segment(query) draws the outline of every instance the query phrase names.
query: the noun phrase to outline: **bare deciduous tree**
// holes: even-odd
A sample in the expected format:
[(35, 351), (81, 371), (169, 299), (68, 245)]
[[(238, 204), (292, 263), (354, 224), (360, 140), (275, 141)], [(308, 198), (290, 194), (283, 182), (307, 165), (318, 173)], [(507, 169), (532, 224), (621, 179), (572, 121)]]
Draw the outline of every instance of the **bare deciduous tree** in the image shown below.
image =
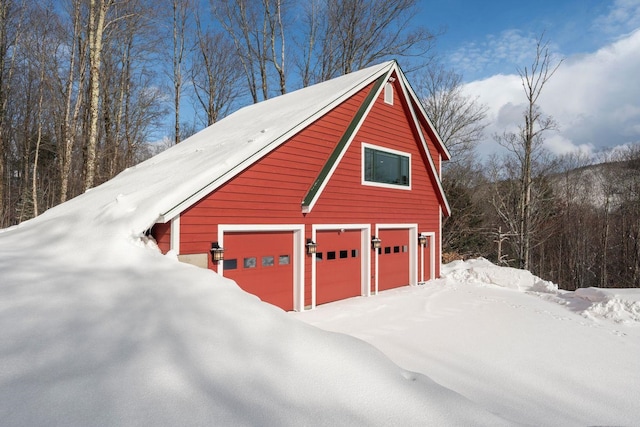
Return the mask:
[(534, 231), (532, 226), (533, 208), (532, 190), (533, 186), (533, 165), (545, 154), (542, 148), (544, 132), (557, 128), (556, 124), (552, 117), (543, 114), (537, 102), (546, 84), (561, 64), (562, 60), (556, 61), (549, 51), (548, 41), (544, 40), (544, 34), (537, 39), (535, 55), (531, 65), (518, 70), (527, 102), (527, 107), (524, 113), (524, 124), (519, 127), (519, 133), (507, 132), (502, 135), (496, 135), (496, 141), (510, 152), (514, 159), (519, 172), (518, 179), (520, 187), (518, 194), (518, 209), (516, 213), (516, 218), (512, 218), (511, 232), (517, 233), (518, 257), (518, 263), (521, 268), (528, 269), (529, 265), (532, 235)]
[(194, 55), (192, 63), (191, 75), (195, 96), (198, 103), (204, 111), (205, 118), (204, 125), (209, 126), (227, 114), (236, 98), (240, 96), (239, 82), (242, 76), (242, 67), (232, 44), (223, 33), (203, 29), (200, 19), (196, 17), (196, 33), (197, 41), (194, 51)]
[(472, 98), (463, 94), (462, 76), (438, 64), (432, 64), (419, 74), (417, 88), (423, 105), (427, 114), (452, 156), (450, 164), (464, 163), (474, 158), (476, 145), (482, 138), (487, 124), (485, 122), (487, 107), (479, 103), (477, 98)]
[(409, 23), (416, 14), (417, 0), (327, 0), (322, 7), (314, 2), (308, 7), (305, 20), (307, 26), (304, 45), (307, 56), (303, 62), (303, 81), (313, 83), (325, 80), (360, 69), (388, 57), (415, 57), (426, 58), (435, 36), (423, 27), (410, 27)]
[(173, 74), (174, 96), (174, 143), (178, 144), (181, 138), (180, 125), (180, 109), (183, 79), (182, 73), (184, 65), (183, 64), (185, 48), (186, 28), (192, 8), (191, 0), (172, 0), (172, 22), (173, 36), (172, 40), (173, 44)]
[(8, 176), (11, 172), (9, 165), (10, 152), (9, 145), (8, 104), (12, 91), (12, 80), (15, 69), (16, 53), (12, 48), (16, 46), (22, 34), (23, 28), (24, 12), (26, 8), (24, 4), (18, 5), (12, 0), (0, 0), (0, 226), (5, 226), (11, 223), (9, 210), (10, 202), (10, 195), (8, 191), (10, 184)]
[(443, 225), (443, 251), (464, 254), (479, 251), (481, 246), (479, 234), (482, 223), (482, 212), (473, 197), (474, 187), (478, 185), (480, 173), (475, 163), (475, 147), (482, 137), (486, 125), (485, 120), (487, 108), (476, 100), (463, 94), (461, 76), (439, 64), (433, 64), (417, 74), (417, 89), (422, 103), (428, 116), (451, 154), (451, 160), (444, 169), (443, 178), (443, 186), (451, 204), (452, 216), (445, 219)]
[(96, 165), (96, 156), (98, 141), (98, 129), (100, 93), (100, 70), (102, 58), (103, 40), (103, 35), (105, 28), (105, 21), (107, 13), (113, 4), (113, 0), (90, 0), (89, 7), (88, 39), (89, 59), (89, 124), (85, 155), (84, 190), (86, 191), (94, 185)]
[(216, 17), (233, 41), (238, 56), (242, 64), (251, 97), (254, 103), (270, 98), (269, 78), (270, 74), (270, 64), (277, 73), (279, 83), (278, 92), (286, 93), (285, 55), (285, 36), (284, 16), (286, 12), (286, 6), (282, 0), (264, 0), (260, 2), (247, 0), (221, 0), (211, 2), (212, 8)]
[(72, 156), (76, 137), (78, 130), (80, 114), (83, 100), (82, 95), (84, 91), (86, 82), (87, 40), (82, 37), (82, 18), (81, 14), (82, 0), (72, 0), (70, 7), (71, 33), (67, 40), (68, 50), (66, 84), (61, 84), (64, 88), (64, 114), (61, 125), (61, 141), (58, 145), (58, 162), (60, 181), (59, 202), (63, 203), (67, 200), (69, 193), (69, 181), (71, 176)]

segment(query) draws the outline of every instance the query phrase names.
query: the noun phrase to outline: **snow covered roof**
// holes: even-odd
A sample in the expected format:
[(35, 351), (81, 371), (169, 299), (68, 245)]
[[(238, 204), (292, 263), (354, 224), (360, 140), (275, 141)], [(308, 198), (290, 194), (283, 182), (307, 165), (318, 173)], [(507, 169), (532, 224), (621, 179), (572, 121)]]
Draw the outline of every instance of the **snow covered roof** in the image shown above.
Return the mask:
[[(109, 218), (109, 209), (126, 210), (130, 205), (130, 214), (135, 210), (135, 217), (128, 223), (136, 228), (127, 231), (137, 236), (155, 223), (168, 221), (277, 147), (308, 125), (380, 77), (394, 72), (401, 77), (407, 95), (416, 97), (395, 60), (383, 63), (255, 104), (243, 108), (158, 155), (124, 171), (112, 179), (80, 196), (81, 199), (96, 198), (92, 203), (82, 202), (84, 207), (91, 205), (99, 209), (102, 217)], [(53, 215), (57, 210), (72, 209), (73, 205), (65, 208), (55, 207), (44, 215)], [(446, 149), (438, 139), (437, 146), (446, 156)], [(126, 212), (112, 212), (113, 219)], [(77, 203), (73, 198), (71, 205)]]

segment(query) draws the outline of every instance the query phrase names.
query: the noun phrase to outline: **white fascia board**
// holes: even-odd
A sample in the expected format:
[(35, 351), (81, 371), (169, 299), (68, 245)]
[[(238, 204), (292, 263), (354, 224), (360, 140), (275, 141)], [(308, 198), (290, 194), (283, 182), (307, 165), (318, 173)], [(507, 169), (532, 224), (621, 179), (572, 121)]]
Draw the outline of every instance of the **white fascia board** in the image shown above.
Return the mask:
[[(415, 111), (410, 101), (408, 91), (409, 87), (402, 83), (401, 87), (404, 95), (408, 102), (407, 102), (411, 115), (422, 145), (423, 149), (428, 160), (431, 171), (435, 179), (437, 185), (437, 189), (442, 198), (448, 217), (451, 213), (451, 210), (445, 194), (440, 180), (440, 176), (436, 168), (431, 155), (429, 151), (428, 146), (420, 129), (419, 121)], [(402, 79), (404, 83), (406, 81), (403, 75)]]
[(413, 100), (419, 111), (422, 117), (424, 117), (433, 132), (436, 137), (437, 141), (445, 155), (447, 161), (452, 157), (450, 153), (437, 131), (426, 112), (422, 104), (413, 90), (411, 86), (406, 78), (403, 73), (399, 73), (403, 82), (403, 87), (405, 87), (411, 100)]

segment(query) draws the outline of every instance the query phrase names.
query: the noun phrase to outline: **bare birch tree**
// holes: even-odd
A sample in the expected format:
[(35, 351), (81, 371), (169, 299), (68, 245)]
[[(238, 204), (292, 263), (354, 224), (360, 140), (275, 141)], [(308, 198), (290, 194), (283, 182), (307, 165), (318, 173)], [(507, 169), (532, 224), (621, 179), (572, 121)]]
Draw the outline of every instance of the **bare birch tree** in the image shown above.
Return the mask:
[(65, 202), (69, 196), (69, 181), (71, 176), (72, 156), (78, 129), (84, 91), (86, 82), (87, 40), (83, 38), (82, 23), (82, 0), (72, 0), (69, 13), (71, 21), (71, 32), (67, 42), (69, 48), (68, 52), (66, 83), (64, 87), (64, 114), (61, 125), (61, 141), (58, 145), (58, 164), (60, 178), (59, 203)]
[(0, 226), (5, 226), (11, 223), (8, 206), (12, 205), (9, 201), (10, 195), (7, 190), (10, 184), (7, 175), (11, 172), (8, 167), (9, 151), (9, 125), (7, 116), (8, 104), (12, 91), (12, 80), (15, 69), (16, 56), (14, 48), (22, 35), (25, 5), (18, 5), (14, 0), (0, 0)]
[(96, 166), (96, 156), (98, 141), (98, 128), (100, 93), (100, 70), (102, 57), (103, 41), (103, 36), (105, 28), (105, 21), (107, 13), (113, 4), (113, 0), (90, 0), (89, 7), (88, 37), (89, 59), (89, 128), (85, 153), (84, 189), (85, 191), (94, 186)]

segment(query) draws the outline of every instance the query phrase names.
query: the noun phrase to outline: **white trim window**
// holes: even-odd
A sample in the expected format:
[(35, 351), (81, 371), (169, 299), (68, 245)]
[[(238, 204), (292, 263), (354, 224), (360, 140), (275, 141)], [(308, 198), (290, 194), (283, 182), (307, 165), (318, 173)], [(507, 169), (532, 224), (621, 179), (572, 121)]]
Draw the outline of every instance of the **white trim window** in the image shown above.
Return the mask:
[(405, 189), (411, 190), (411, 154), (366, 143), (362, 143), (362, 185), (368, 185), (388, 188)]

